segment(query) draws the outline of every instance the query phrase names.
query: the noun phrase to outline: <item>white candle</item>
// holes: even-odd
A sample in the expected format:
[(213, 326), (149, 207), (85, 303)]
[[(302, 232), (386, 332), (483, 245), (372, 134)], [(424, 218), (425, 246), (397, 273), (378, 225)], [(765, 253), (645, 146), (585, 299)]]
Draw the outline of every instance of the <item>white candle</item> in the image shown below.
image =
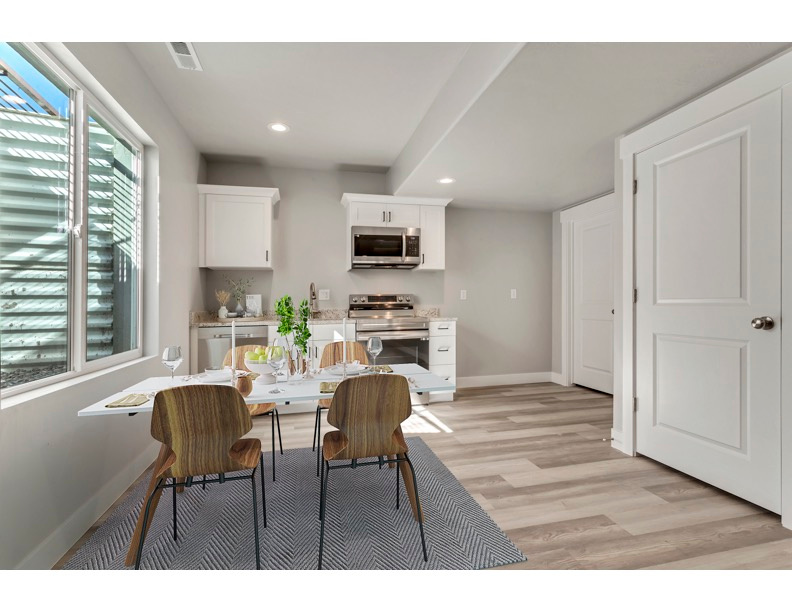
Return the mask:
[(232, 321), (231, 340), (231, 371), (232, 381), (234, 377), (236, 369), (236, 353), (235, 330), (235, 321)]
[(345, 316), (342, 321), (342, 325), (343, 327), (342, 331), (343, 335), (343, 339), (342, 360), (345, 365), (347, 361), (347, 343), (346, 330), (347, 326), (346, 325), (347, 319)]

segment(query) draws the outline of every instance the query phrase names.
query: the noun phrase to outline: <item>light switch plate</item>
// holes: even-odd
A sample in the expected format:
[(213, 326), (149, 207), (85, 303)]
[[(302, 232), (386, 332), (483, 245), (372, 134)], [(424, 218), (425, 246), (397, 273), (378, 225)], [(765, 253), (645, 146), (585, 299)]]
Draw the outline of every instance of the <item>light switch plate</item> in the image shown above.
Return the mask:
[(511, 299), (517, 299), (517, 290), (515, 289), (511, 289), (510, 295)]
[(460, 300), (466, 300), (467, 298), (467, 291), (463, 289), (461, 290), (460, 291)]
[(330, 290), (326, 289), (319, 289), (318, 292), (318, 300), (321, 301), (326, 301), (330, 300)]

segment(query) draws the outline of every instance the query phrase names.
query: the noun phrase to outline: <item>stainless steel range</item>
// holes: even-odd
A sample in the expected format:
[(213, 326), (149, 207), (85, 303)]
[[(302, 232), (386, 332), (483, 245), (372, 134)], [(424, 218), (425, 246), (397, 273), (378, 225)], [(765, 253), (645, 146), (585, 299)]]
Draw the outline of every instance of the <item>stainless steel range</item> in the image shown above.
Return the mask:
[(416, 363), (424, 367), (428, 367), (429, 318), (415, 316), (415, 296), (408, 294), (378, 294), (370, 295), (352, 294), (349, 298), (349, 317), (356, 321), (356, 340), (365, 344), (370, 337), (378, 336), (382, 339), (383, 349), (376, 362), (383, 365), (398, 363)]

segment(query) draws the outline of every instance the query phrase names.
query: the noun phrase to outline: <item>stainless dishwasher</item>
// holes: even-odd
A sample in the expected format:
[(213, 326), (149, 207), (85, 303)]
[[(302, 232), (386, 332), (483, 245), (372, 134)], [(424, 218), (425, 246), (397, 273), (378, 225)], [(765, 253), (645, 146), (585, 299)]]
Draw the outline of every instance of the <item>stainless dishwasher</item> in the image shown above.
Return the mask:
[[(227, 326), (202, 327), (198, 329), (197, 357), (198, 373), (202, 372), (209, 367), (220, 367), (227, 353), (231, 347), (231, 325)], [(236, 346), (249, 345), (259, 345), (266, 346), (268, 342), (268, 327), (264, 325), (236, 325)]]

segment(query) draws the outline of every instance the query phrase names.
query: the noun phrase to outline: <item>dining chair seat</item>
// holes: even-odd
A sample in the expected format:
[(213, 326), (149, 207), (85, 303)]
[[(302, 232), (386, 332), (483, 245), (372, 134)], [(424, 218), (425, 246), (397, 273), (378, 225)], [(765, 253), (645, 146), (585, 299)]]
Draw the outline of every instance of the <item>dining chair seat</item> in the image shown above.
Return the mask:
[[(354, 452), (353, 447), (349, 443), (349, 439), (342, 431), (336, 430), (326, 433), (323, 439), (322, 454), (325, 461), (338, 460), (343, 460), (364, 459), (373, 455)], [(390, 456), (402, 454), (408, 452), (408, 447), (400, 428), (393, 432), (393, 436), (392, 443), (380, 446), (378, 450), (377, 456)]]
[(240, 464), (249, 469), (255, 468), (261, 455), (262, 449), (262, 445), (259, 439), (242, 438), (233, 444), (229, 451), (229, 456)]

